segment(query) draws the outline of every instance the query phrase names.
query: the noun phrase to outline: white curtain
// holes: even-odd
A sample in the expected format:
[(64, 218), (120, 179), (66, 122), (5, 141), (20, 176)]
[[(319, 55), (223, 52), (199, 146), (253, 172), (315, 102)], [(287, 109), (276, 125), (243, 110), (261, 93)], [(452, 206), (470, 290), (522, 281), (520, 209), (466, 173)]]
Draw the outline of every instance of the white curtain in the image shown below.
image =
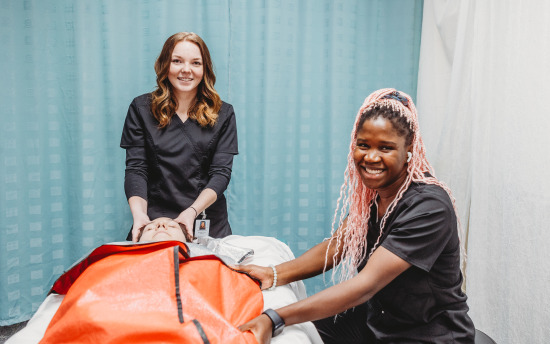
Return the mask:
[(456, 198), (467, 239), (468, 254), (466, 287), (469, 298), (470, 314), (477, 328), (487, 333), (498, 343), (548, 343), (550, 339), (550, 299), (546, 290), (550, 287), (550, 261), (547, 247), (550, 243), (550, 184), (549, 180), (550, 153), (550, 2), (543, 0), (524, 1), (498, 0), (477, 1), (473, 0), (425, 0), (424, 7), (417, 100), (423, 134), (429, 157), (439, 178), (449, 184)]

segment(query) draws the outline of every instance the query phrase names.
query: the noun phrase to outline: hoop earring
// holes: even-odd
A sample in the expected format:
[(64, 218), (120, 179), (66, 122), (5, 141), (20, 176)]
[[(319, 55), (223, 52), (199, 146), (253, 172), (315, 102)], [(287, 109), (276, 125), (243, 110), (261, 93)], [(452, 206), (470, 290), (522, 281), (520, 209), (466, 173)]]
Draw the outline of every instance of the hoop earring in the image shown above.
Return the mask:
[(408, 158), (407, 159), (407, 163), (411, 160), (412, 156), (412, 153), (411, 152), (407, 152)]

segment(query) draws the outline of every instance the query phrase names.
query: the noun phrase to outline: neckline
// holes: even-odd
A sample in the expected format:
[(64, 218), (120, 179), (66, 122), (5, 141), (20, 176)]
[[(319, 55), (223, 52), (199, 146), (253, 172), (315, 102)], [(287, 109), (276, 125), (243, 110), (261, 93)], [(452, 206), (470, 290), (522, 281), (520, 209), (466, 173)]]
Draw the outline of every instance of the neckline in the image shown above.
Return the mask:
[[(379, 216), (379, 209), (378, 198), (381, 196), (377, 195), (374, 199), (374, 203), (376, 207), (375, 212), (376, 218), (375, 216), (376, 223), (380, 223), (381, 220)], [(386, 216), (387, 212), (389, 207), (388, 207), (382, 216), (382, 219)]]
[(188, 115), (185, 120), (182, 120), (182, 119), (178, 113), (176, 112), (175, 111), (175, 116), (179, 119), (182, 124), (186, 123), (188, 121), (189, 117)]

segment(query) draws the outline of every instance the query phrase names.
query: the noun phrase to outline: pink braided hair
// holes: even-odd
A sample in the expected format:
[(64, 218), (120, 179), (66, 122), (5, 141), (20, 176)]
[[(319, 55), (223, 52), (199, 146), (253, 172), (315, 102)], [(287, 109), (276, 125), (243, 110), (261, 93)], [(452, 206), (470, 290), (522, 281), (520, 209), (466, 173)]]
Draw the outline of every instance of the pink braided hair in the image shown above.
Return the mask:
[[(433, 168), (427, 160), (425, 149), (420, 133), (416, 109), (410, 96), (402, 92), (397, 93), (405, 101), (401, 101), (389, 96), (396, 94), (397, 90), (388, 88), (376, 91), (368, 96), (358, 111), (351, 135), (350, 149), (347, 160), (347, 165), (344, 175), (345, 180), (341, 187), (332, 224), (331, 236), (329, 246), (336, 239), (336, 251), (333, 257), (335, 262), (339, 253), (339, 247), (343, 243), (340, 265), (340, 282), (352, 278), (359, 264), (372, 254), (379, 244), (388, 215), (392, 213), (396, 205), (412, 182), (418, 182), (438, 185), (447, 192), (452, 202), (457, 218), (458, 232), (461, 245), (461, 267), (464, 266), (466, 256), (462, 238), (462, 232), (454, 197), (449, 189), (444, 183), (437, 180)], [(370, 214), (370, 209), (377, 196), (377, 192), (366, 187), (361, 180), (354, 161), (353, 155), (356, 145), (357, 126), (363, 113), (371, 109), (375, 105), (388, 107), (407, 120), (413, 132), (412, 155), (407, 167), (407, 176), (381, 220), (379, 236), (371, 251), (366, 253), (368, 225)], [(347, 214), (347, 226), (345, 230), (336, 231), (342, 226), (345, 219)], [(327, 267), (329, 249), (327, 249), (325, 260), (325, 272)], [(338, 226), (335, 227), (336, 220), (340, 211)], [(334, 268), (332, 275), (333, 282), (336, 272)]]

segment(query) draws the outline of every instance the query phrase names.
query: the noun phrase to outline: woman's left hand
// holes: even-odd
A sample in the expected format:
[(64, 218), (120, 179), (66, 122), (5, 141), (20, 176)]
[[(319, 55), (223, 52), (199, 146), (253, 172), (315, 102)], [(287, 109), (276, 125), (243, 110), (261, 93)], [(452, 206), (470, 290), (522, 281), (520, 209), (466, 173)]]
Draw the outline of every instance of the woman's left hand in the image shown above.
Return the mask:
[(193, 238), (193, 227), (194, 221), (196, 217), (196, 213), (194, 209), (192, 208), (187, 208), (187, 209), (180, 213), (178, 217), (173, 220), (178, 223), (179, 223), (183, 230), (187, 232), (189, 237)]
[(272, 335), (272, 323), (270, 318), (266, 314), (261, 314), (261, 315), (238, 327), (239, 330), (243, 332), (247, 331), (251, 331), (254, 335), (259, 344), (266, 344), (270, 343)]
[(261, 290), (265, 290), (269, 288), (273, 285), (274, 278), (273, 269), (270, 267), (266, 267), (255, 265), (250, 264), (248, 265), (229, 265), (229, 267), (237, 271), (246, 273), (252, 277), (258, 279), (261, 284)]

